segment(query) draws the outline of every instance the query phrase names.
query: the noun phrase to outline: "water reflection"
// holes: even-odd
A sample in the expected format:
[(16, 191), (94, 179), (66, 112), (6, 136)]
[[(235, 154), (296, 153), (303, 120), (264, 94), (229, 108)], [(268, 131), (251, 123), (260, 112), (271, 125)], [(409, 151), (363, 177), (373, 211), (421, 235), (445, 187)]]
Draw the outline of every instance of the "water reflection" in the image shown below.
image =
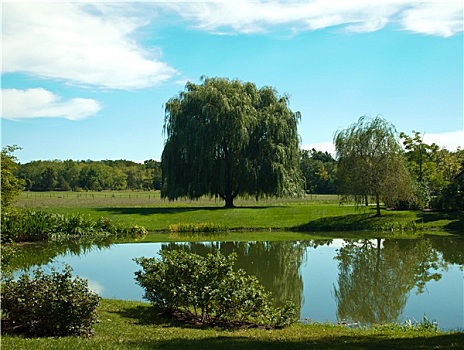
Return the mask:
[(435, 248), (434, 250), (429, 240), (387, 240), (377, 239), (346, 242), (339, 250), (335, 258), (339, 261), (338, 286), (333, 287), (337, 305), (337, 315), (339, 319), (359, 322), (368, 324), (379, 323), (397, 322), (404, 309), (409, 292), (416, 286), (418, 293), (422, 293), (427, 282), (433, 280), (437, 281), (442, 277), (438, 271), (446, 266)]
[(187, 251), (201, 255), (205, 255), (212, 252), (217, 249), (223, 254), (228, 255), (232, 253), (236, 253), (238, 257), (236, 267), (243, 269), (249, 274), (256, 276), (260, 282), (274, 296), (276, 305), (281, 305), (287, 300), (291, 300), (297, 305), (301, 306), (303, 301), (303, 283), (300, 268), (304, 259), (308, 247), (315, 247), (326, 242), (322, 241), (299, 241), (265, 242), (259, 241), (257, 242), (225, 242), (203, 243), (191, 243), (179, 245), (178, 243), (173, 243), (162, 245), (162, 249), (183, 249)]
[(16, 244), (3, 244), (1, 248), (1, 269), (3, 273), (10, 272), (14, 272), (20, 270), (28, 270), (32, 267), (46, 265), (52, 263), (57, 256), (67, 257), (65, 256), (75, 256), (86, 255), (95, 250), (108, 249), (113, 245), (113, 240), (109, 237), (102, 237), (97, 239), (64, 240), (60, 241)]
[(464, 261), (464, 240), (459, 238), (425, 238), (412, 240), (381, 239), (365, 240), (318, 240), (271, 242), (210, 242), (188, 243), (140, 243), (112, 245), (110, 241), (72, 243), (68, 242), (17, 246), (13, 249), (2, 247), (2, 271), (14, 271), (27, 269), (35, 265), (70, 263), (76, 274), (101, 287), (103, 297), (134, 300), (141, 300), (143, 292), (134, 282), (134, 272), (140, 268), (131, 259), (142, 256), (156, 256), (160, 249), (183, 249), (197, 254), (204, 255), (216, 249), (227, 255), (233, 252), (237, 254), (237, 267), (255, 276), (274, 296), (277, 304), (289, 299), (301, 306), (301, 317), (323, 322), (330, 321), (347, 320), (369, 324), (373, 323), (400, 322), (406, 318), (421, 319), (424, 313), (431, 318), (438, 318), (440, 324), (447, 324), (446, 319), (452, 320), (447, 327), (463, 327), (462, 282), (462, 269)]

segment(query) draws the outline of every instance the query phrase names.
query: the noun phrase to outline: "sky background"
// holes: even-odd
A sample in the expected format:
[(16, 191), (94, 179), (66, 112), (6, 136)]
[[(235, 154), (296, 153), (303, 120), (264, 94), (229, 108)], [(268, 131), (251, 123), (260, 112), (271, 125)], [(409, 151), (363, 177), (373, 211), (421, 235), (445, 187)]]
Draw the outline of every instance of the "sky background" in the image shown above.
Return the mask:
[(463, 102), (463, 6), (461, 1), (439, 1), (433, 2), (313, 1), (155, 2), (122, 1), (72, 2), (9, 1), (2, 1), (2, 111), (1, 130), (2, 146), (17, 145), (23, 149), (15, 153), (22, 164), (33, 160), (60, 159), (88, 160), (119, 159), (138, 161), (161, 158), (164, 144), (164, 103), (182, 91), (187, 81), (199, 83), (201, 76), (235, 78), (262, 86), (271, 86), (290, 97), (290, 108), (302, 114), (299, 130), (302, 148), (332, 151), (334, 133), (351, 125), (364, 115), (372, 117), (381, 115), (401, 131), (411, 134), (413, 130), (424, 133), (426, 143), (434, 142), (450, 150), (464, 147)]

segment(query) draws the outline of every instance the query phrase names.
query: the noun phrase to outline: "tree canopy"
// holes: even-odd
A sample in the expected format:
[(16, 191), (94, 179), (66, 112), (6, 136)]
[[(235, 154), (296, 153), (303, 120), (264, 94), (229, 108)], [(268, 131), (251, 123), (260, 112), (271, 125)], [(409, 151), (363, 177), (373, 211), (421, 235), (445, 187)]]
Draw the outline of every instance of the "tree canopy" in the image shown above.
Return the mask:
[(37, 160), (22, 164), (18, 168), (14, 173), (20, 178), (26, 182), (25, 190), (32, 191), (67, 191), (92, 190), (96, 191), (107, 190), (147, 190), (160, 189), (161, 179), (161, 167), (160, 162), (152, 159), (146, 161), (142, 164), (127, 160), (108, 160), (94, 161), (90, 160), (82, 161), (67, 160), (63, 161), (59, 160)]
[(369, 197), (373, 197), (376, 203), (377, 215), (380, 216), (380, 201), (383, 200), (387, 204), (393, 205), (401, 200), (409, 200), (408, 196), (412, 190), (411, 178), (403, 157), (403, 151), (397, 139), (395, 127), (384, 119), (378, 116), (372, 119), (362, 116), (357, 122), (346, 129), (336, 133), (334, 139), (338, 163), (338, 176), (340, 183), (340, 191), (347, 197), (353, 197), (357, 203), (367, 201)]
[(223, 78), (202, 78), (202, 84), (187, 83), (184, 91), (166, 102), (164, 131), (166, 136), (166, 141), (161, 160), (163, 179), (162, 195), (172, 200), (181, 197), (198, 198), (204, 195), (218, 196), (224, 200), (226, 207), (233, 207), (233, 200), (238, 195), (252, 195), (257, 197), (291, 195), (299, 193), (301, 186), (301, 177), (299, 167), (299, 138), (297, 129), (300, 113), (290, 111), (288, 97), (279, 95), (273, 87), (256, 88), (256, 84)]
[(24, 181), (16, 177), (14, 173), (18, 167), (17, 160), (15, 156), (14, 157), (14, 152), (20, 148), (16, 146), (7, 146), (2, 148), (1, 155), (1, 205), (2, 209), (8, 206), (14, 202), (16, 198), (24, 188)]

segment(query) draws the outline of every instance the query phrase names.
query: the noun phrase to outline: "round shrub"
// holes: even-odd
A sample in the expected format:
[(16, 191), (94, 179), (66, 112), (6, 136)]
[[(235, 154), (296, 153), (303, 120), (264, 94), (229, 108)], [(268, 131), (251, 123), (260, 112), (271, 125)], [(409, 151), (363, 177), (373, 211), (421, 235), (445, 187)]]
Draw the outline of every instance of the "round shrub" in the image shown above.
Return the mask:
[(15, 281), (12, 277), (5, 278), (2, 282), (1, 304), (2, 314), (7, 329), (32, 336), (56, 336), (79, 335), (90, 335), (93, 331), (93, 326), (97, 319), (96, 309), (101, 298), (95, 293), (89, 290), (87, 280), (78, 277), (72, 278), (72, 268), (66, 265), (62, 273), (52, 269), (50, 274), (46, 274), (40, 269), (36, 269), (31, 276), (25, 272)]
[(234, 270), (236, 254), (232, 254), (226, 257), (218, 251), (205, 257), (179, 250), (167, 251), (169, 250), (160, 251), (161, 259), (140, 257), (134, 260), (144, 269), (136, 272), (136, 281), (145, 291), (145, 298), (151, 302), (157, 310), (169, 313), (176, 312), (193, 313), (196, 317), (200, 317), (203, 322), (211, 322), (216, 320), (243, 321), (274, 326), (285, 326), (294, 322), (297, 316), (295, 304), (287, 302), (283, 308), (275, 308), (272, 304), (271, 293), (267, 292), (255, 277), (247, 275), (243, 269)]

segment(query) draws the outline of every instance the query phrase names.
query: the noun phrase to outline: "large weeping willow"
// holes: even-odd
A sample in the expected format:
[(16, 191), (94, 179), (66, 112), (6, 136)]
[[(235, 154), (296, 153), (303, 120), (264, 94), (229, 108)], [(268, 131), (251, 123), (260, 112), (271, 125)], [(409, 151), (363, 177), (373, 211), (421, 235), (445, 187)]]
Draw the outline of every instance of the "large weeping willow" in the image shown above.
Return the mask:
[(233, 201), (238, 195), (267, 196), (282, 196), (299, 194), (301, 187), (301, 177), (299, 167), (299, 138), (297, 129), (300, 113), (289, 110), (287, 97), (278, 95), (275, 89), (270, 87), (257, 88), (255, 84), (221, 78), (202, 78), (202, 84), (187, 83), (185, 90), (166, 103), (164, 131), (166, 136), (166, 141), (162, 156), (163, 187), (161, 195), (172, 200), (181, 197), (198, 198), (204, 195), (218, 196), (224, 200), (226, 207), (233, 207)]

